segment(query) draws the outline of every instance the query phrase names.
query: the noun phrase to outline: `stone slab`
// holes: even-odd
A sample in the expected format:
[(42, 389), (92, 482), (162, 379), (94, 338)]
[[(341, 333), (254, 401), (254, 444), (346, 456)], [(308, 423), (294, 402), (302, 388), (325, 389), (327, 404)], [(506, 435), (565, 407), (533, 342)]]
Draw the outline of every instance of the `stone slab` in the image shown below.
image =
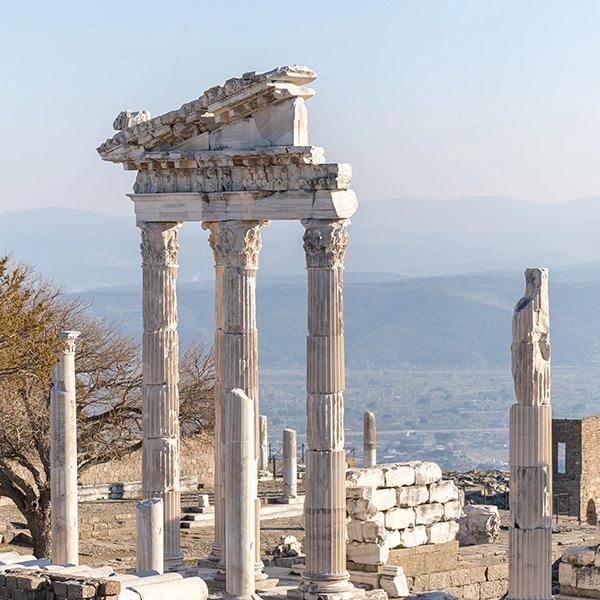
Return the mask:
[(451, 541), (446, 543), (390, 550), (387, 564), (401, 566), (406, 576), (413, 577), (425, 573), (455, 569), (458, 563), (458, 541)]

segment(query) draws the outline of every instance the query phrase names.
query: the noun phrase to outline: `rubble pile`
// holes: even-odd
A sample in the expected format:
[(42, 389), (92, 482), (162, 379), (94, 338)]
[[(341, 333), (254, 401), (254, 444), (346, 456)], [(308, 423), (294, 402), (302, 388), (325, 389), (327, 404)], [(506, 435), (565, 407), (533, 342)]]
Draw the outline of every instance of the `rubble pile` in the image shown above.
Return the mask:
[(446, 472), (444, 476), (454, 480), (457, 486), (464, 491), (465, 499), (465, 504), (476, 504), (493, 505), (505, 510), (509, 508), (509, 491), (510, 473), (502, 471), (468, 471), (466, 472)]
[(459, 489), (452, 480), (442, 479), (442, 471), (437, 464), (430, 462), (413, 462), (382, 465), (373, 468), (351, 469), (346, 473), (347, 522), (347, 560), (354, 565), (384, 565), (388, 560), (390, 550), (398, 548), (410, 548), (430, 544), (442, 544), (454, 540), (459, 529), (458, 522), (462, 514), (463, 503)]

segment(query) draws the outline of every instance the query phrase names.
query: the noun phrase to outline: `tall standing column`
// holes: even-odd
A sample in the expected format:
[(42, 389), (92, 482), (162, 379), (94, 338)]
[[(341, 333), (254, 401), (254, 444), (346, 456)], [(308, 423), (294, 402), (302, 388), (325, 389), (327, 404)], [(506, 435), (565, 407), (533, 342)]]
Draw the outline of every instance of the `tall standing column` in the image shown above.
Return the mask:
[(297, 498), (297, 440), (296, 431), (292, 429), (283, 429), (283, 503)]
[(162, 498), (164, 503), (164, 556), (166, 568), (182, 563), (180, 540), (179, 426), (178, 367), (178, 343), (176, 287), (179, 224), (173, 222), (157, 223), (140, 223), (143, 273), (142, 298), (143, 326), (143, 431), (142, 474), (144, 499)]
[(511, 525), (509, 533), (509, 582), (508, 599), (513, 600), (550, 600), (552, 596), (551, 578), (552, 562), (552, 531), (551, 430), (550, 351), (548, 288), (548, 273), (546, 269), (533, 268), (525, 271), (526, 287), (525, 294), (517, 304), (513, 316), (511, 353), (516, 402), (510, 409), (510, 437), (509, 446), (511, 477)]
[(259, 438), (259, 460), (258, 467), (259, 471), (268, 471), (269, 467), (268, 435), (268, 418), (264, 415), (259, 415), (259, 430), (258, 434)]
[(255, 541), (255, 499), (257, 495), (257, 464), (255, 452), (255, 427), (254, 402), (240, 388), (225, 392), (223, 399), (224, 442), (225, 450), (224, 489), (226, 501), (225, 547), (226, 557), (226, 591), (228, 597), (249, 600), (256, 597), (255, 569), (257, 548)]
[[(346, 567), (346, 519), (345, 478), (346, 458), (344, 449), (343, 394), (345, 382), (343, 322), (343, 264), (348, 239), (347, 220), (310, 220), (301, 221), (305, 228), (304, 245), (308, 278), (307, 396), (307, 434), (308, 450), (306, 454), (305, 540), (306, 566), (299, 592), (306, 597), (315, 598), (330, 595), (343, 598), (364, 595), (364, 590), (353, 589)], [(298, 592), (293, 591), (290, 595), (297, 597)]]
[[(204, 222), (203, 227), (210, 229), (209, 241), (214, 254), (216, 278), (215, 291), (215, 310), (216, 324), (215, 347), (216, 387), (215, 407), (217, 439), (215, 443), (215, 473), (219, 474), (215, 487), (215, 540), (212, 551), (212, 557), (221, 557), (221, 570), (226, 569), (225, 529), (226, 499), (223, 492), (223, 471), (224, 467), (223, 444), (225, 424), (222, 417), (223, 398), (234, 389), (241, 389), (254, 403), (254, 457), (257, 465), (259, 453), (258, 425), (259, 407), (258, 374), (258, 337), (256, 325), (256, 276), (258, 268), (258, 258), (261, 247), (260, 227), (267, 222), (253, 221)], [(260, 522), (259, 518), (260, 502), (256, 496), (255, 505), (256, 580), (265, 579), (260, 553)]]
[(363, 467), (372, 467), (376, 466), (376, 421), (375, 414), (369, 410), (364, 413), (363, 432)]
[(53, 371), (52, 378), (53, 382), (50, 401), (51, 421), (51, 451), (50, 455), (51, 495), (52, 561), (56, 564), (79, 564), (78, 547), (78, 513), (77, 458), (76, 389), (75, 360), (75, 345), (80, 332), (74, 331), (61, 331), (59, 337), (63, 347), (59, 354), (59, 360)]

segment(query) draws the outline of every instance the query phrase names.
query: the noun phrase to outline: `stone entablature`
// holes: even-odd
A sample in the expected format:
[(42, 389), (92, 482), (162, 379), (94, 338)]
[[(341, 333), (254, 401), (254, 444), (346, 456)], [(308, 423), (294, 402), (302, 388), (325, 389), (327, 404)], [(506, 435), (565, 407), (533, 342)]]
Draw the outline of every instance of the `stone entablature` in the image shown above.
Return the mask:
[(463, 504), (460, 492), (453, 480), (443, 480), (441, 470), (437, 464), (430, 462), (412, 462), (382, 465), (373, 468), (351, 469), (346, 474), (346, 487), (348, 530), (347, 557), (349, 568), (359, 568), (385, 565), (388, 561), (391, 551), (398, 548), (412, 548), (429, 544), (443, 544), (454, 540), (459, 529), (458, 522), (461, 516)]

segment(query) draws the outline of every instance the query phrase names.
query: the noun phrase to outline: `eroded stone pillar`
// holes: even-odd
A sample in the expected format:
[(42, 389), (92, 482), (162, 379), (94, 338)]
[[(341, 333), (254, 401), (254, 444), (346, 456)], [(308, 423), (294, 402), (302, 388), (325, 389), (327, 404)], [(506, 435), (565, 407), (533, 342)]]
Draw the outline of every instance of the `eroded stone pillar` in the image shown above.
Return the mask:
[(551, 431), (550, 354), (548, 288), (548, 273), (546, 269), (533, 268), (525, 271), (526, 287), (525, 294), (516, 305), (513, 316), (511, 353), (516, 402), (510, 409), (510, 435), (509, 448), (511, 476), (510, 487), (511, 526), (509, 533), (509, 582), (508, 599), (513, 600), (550, 600), (552, 596), (551, 580), (552, 558), (552, 499), (551, 462), (552, 453)]
[(291, 597), (320, 598), (327, 596), (343, 597), (364, 596), (364, 590), (355, 589), (350, 582), (346, 566), (346, 521), (345, 476), (346, 460), (344, 448), (343, 409), (343, 392), (345, 385), (343, 322), (343, 264), (348, 239), (347, 220), (310, 220), (301, 221), (305, 228), (304, 243), (308, 276), (307, 396), (307, 430), (305, 518), (305, 538), (306, 566), (300, 588), (289, 593)]
[(179, 224), (172, 222), (164, 223), (140, 223), (143, 274), (142, 297), (143, 329), (143, 432), (142, 473), (144, 498), (162, 498), (164, 505), (164, 559), (166, 568), (173, 567), (182, 562), (180, 542), (179, 422), (178, 372), (178, 344), (176, 286)]
[(364, 467), (372, 467), (376, 466), (376, 421), (375, 414), (369, 410), (364, 413), (363, 432), (363, 461)]
[(136, 521), (137, 573), (151, 573), (159, 575), (164, 573), (164, 510), (162, 498), (153, 498), (140, 501), (136, 505)]
[(259, 415), (259, 430), (258, 434), (259, 440), (259, 458), (258, 467), (259, 471), (268, 471), (269, 467), (268, 433), (268, 420), (266, 415)]
[(292, 429), (283, 429), (283, 501), (288, 502), (293, 499), (297, 498), (297, 439), (296, 431)]
[[(215, 346), (216, 394), (215, 399), (216, 431), (215, 452), (215, 539), (210, 558), (220, 557), (220, 571), (226, 570), (225, 527), (225, 501), (223, 475), (224, 467), (223, 444), (225, 423), (222, 417), (223, 398), (234, 389), (241, 389), (254, 403), (254, 458), (257, 465), (259, 453), (258, 424), (259, 409), (258, 372), (258, 347), (256, 321), (256, 275), (258, 268), (258, 258), (261, 247), (260, 227), (267, 222), (253, 221), (221, 221), (217, 222), (205, 222), (202, 226), (210, 230), (209, 241), (215, 257), (215, 317), (216, 323)], [(257, 550), (255, 570), (256, 580), (266, 579), (260, 557), (260, 502), (255, 495), (255, 541)]]
[(50, 405), (51, 417), (51, 446), (50, 455), (51, 493), (52, 561), (56, 564), (79, 565), (78, 546), (78, 499), (77, 476), (77, 444), (75, 346), (80, 333), (76, 331), (61, 331), (59, 337), (63, 347), (59, 354), (59, 360), (53, 370)]
[(225, 537), (226, 591), (228, 597), (244, 599), (257, 598), (255, 576), (256, 552), (255, 526), (256, 511), (255, 500), (257, 496), (257, 463), (255, 451), (255, 402), (240, 389), (224, 391), (223, 398), (224, 445), (225, 451), (224, 487), (225, 499)]

